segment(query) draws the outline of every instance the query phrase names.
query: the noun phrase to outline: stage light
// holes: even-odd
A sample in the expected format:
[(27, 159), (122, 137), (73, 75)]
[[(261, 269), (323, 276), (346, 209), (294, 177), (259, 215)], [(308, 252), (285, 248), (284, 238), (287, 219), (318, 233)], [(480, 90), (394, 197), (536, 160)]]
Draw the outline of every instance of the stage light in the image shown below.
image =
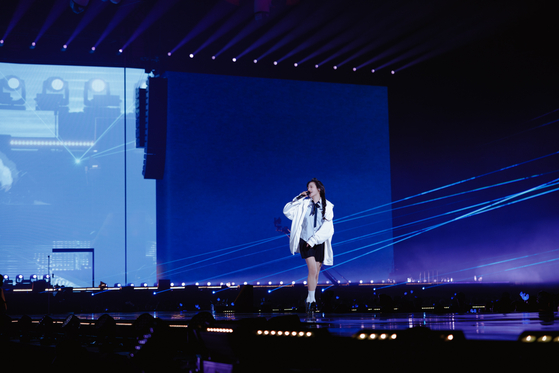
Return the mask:
[(30, 282), (34, 282), (38, 280), (38, 276), (35, 274), (34, 274), (30, 276)]
[(4, 39), (0, 40), (0, 47), (4, 45), (4, 40), (2, 40)]
[(358, 70), (357, 69), (356, 67), (352, 67), (354, 68), (352, 69), (354, 72)]
[(63, 50), (63, 52), (67, 50), (68, 46), (66, 44), (64, 45), (63, 46), (61, 50), (62, 52)]
[(298, 63), (294, 63), (294, 67), (297, 67), (298, 65)]
[(216, 56), (213, 56), (211, 57), (213, 61), (214, 60), (216, 59)]
[(32, 42), (30, 48), (30, 49), (34, 49), (36, 45), (36, 42)]
[(43, 276), (43, 280), (47, 282), (50, 282), (50, 275), (46, 274), (44, 275)]
[(116, 288), (122, 288), (122, 284), (120, 283), (115, 283), (114, 286)]
[(69, 90), (67, 82), (58, 77), (51, 77), (43, 82), (43, 86), (42, 93), (38, 93), (35, 100), (37, 104), (36, 110), (53, 110), (57, 111), (62, 106), (67, 106), (69, 103)]
[(24, 106), (26, 101), (26, 92), (25, 85), (24, 81), (13, 75), (9, 75), (0, 81), (0, 108), (2, 108), (2, 105), (9, 105), (8, 109), (16, 109), (25, 110)]
[(269, 16), (271, 4), (272, 0), (254, 0), (254, 12), (255, 20), (258, 20), (257, 21)]
[(375, 69), (371, 69), (371, 73), (375, 73)]
[(91, 47), (90, 52), (90, 53), (94, 53), (96, 49), (96, 48), (95, 46)]
[(256, 64), (258, 61), (257, 59), (254, 59), (253, 62), (254, 63)]
[(315, 68), (318, 68), (320, 66), (317, 64), (316, 63)]
[(123, 49), (122, 48), (118, 50), (118, 53), (119, 55), (123, 53)]
[(172, 54), (173, 53), (169, 52), (166, 54), (170, 57)]
[[(105, 107), (119, 107), (121, 102), (119, 95), (110, 95), (110, 87), (108, 83), (103, 80), (98, 78), (94, 78), (86, 82), (84, 88), (84, 106)], [(90, 99), (90, 93), (92, 97)]]
[(73, 12), (77, 14), (79, 14), (83, 12), (87, 7), (89, 3), (89, 0), (70, 0), (70, 6)]
[(190, 58), (194, 58), (194, 54), (190, 54), (189, 56)]
[(232, 61), (235, 62), (238, 60), (236, 58), (232, 58)]
[(392, 69), (391, 74), (394, 75), (395, 73), (394, 69), (393, 71)]
[(23, 281), (23, 277), (24, 279), (23, 275), (20, 274), (16, 276), (16, 283), (22, 283)]
[(337, 70), (337, 66), (335, 64), (333, 67), (334, 70)]
[(273, 64), (276, 65), (279, 63), (276, 61), (274, 61)]

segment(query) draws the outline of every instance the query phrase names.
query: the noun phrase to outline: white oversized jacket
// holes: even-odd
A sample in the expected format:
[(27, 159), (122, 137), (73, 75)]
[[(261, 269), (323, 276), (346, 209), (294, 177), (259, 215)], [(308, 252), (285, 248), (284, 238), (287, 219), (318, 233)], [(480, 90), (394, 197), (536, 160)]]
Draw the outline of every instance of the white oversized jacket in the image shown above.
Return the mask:
[[(299, 252), (299, 243), (302, 230), (302, 224), (306, 211), (312, 204), (312, 199), (308, 198), (299, 199), (299, 201), (296, 196), (294, 200), (286, 204), (283, 210), (284, 215), (292, 221), (290, 236), (290, 250), (293, 255)], [(324, 243), (325, 252), (323, 265), (333, 265), (333, 254), (331, 240), (334, 233), (333, 220), (333, 204), (327, 200), (325, 215), (321, 226), (308, 241), (309, 245), (314, 246), (318, 244)], [(322, 215), (320, 211), (320, 216)]]

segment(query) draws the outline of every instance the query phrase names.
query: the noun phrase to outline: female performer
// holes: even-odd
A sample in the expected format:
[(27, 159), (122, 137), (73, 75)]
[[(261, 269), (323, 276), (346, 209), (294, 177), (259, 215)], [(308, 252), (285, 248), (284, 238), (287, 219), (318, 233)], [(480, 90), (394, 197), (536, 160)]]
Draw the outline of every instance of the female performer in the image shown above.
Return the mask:
[(308, 269), (308, 295), (306, 301), (306, 308), (308, 314), (317, 310), (315, 293), (322, 264), (333, 265), (333, 255), (331, 243), (331, 239), (334, 232), (333, 223), (333, 204), (325, 199), (325, 186), (314, 177), (307, 185), (307, 191), (303, 192), (285, 205), (283, 212), (292, 222), (290, 236), (290, 247), (292, 254), (299, 252), (306, 262)]

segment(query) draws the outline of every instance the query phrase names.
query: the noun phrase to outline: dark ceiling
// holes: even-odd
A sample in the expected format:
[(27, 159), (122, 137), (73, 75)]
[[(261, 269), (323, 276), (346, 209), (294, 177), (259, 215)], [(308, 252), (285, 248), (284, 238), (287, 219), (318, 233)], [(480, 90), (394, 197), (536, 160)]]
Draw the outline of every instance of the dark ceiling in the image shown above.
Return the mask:
[[(389, 85), (398, 78), (390, 73), (394, 71), (408, 80), (423, 74), (446, 74), (477, 76), (485, 70), (496, 68), (521, 80), (528, 70), (555, 68), (557, 61), (550, 51), (557, 29), (551, 6), (542, 1), (442, 0), (396, 0), (386, 1), (364, 0), (272, 0), (269, 12), (256, 21), (253, 0), (124, 0), (115, 5), (109, 1), (93, 0), (82, 14), (73, 14), (68, 0), (25, 0), (4, 2), (0, 14), (0, 35), (4, 41), (0, 50), (0, 61), (29, 63), (76, 64), (140, 67), (148, 69), (183, 71), (380, 85)], [(92, 46), (96, 46), (96, 53), (90, 53)], [(64, 44), (68, 45), (67, 51), (61, 51)], [(123, 54), (117, 53), (125, 45)], [(29, 48), (35, 40), (35, 49)], [(168, 56), (181, 43), (180, 47)]]
[[(428, 179), (430, 172), (437, 172), (437, 164), (449, 162), (468, 175), (475, 171), (467, 171), (471, 164), (486, 165), (487, 147), (480, 151), (479, 146), (512, 136), (539, 125), (531, 120), (557, 109), (559, 78), (559, 54), (555, 52), (559, 27), (553, 1), (523, 0), (500, 1), (496, 0), (272, 0), (268, 14), (256, 21), (253, 0), (123, 0), (118, 4), (100, 0), (92, 0), (84, 12), (76, 14), (70, 9), (69, 0), (25, 0), (21, 1), (3, 1), (0, 13), (0, 61), (7, 62), (139, 67), (160, 72), (167, 70), (217, 74), (387, 86), (389, 95), (391, 149), (394, 181)], [(400, 182), (401, 193), (411, 193), (406, 182)], [(541, 139), (531, 139), (531, 147), (540, 149)], [(540, 131), (545, 141), (553, 137)], [(427, 161), (434, 168), (425, 168)]]

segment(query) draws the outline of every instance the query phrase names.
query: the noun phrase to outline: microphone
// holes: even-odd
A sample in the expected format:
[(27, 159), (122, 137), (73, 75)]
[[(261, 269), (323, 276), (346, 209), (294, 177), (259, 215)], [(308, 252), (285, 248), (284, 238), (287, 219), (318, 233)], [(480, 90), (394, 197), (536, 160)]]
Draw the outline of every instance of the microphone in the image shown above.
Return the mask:
[(297, 200), (302, 199), (300, 198), (304, 198), (308, 196), (309, 192), (308, 191), (306, 192), (301, 193), (298, 197), (297, 195)]

